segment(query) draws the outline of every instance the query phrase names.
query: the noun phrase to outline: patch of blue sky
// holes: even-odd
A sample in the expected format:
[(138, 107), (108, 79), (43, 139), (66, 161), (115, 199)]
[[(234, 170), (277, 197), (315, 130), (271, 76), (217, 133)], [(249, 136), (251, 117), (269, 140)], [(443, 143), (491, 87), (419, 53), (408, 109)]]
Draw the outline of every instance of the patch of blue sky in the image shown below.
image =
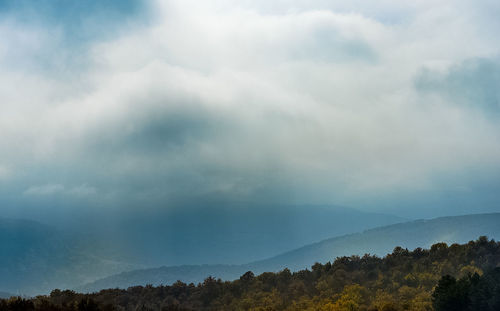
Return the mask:
[(104, 39), (114, 36), (121, 29), (134, 22), (147, 22), (148, 18), (148, 6), (146, 2), (139, 0), (0, 0), (0, 19), (10, 19), (21, 25), (42, 28), (56, 28), (61, 31), (65, 42), (79, 45), (90, 41)]

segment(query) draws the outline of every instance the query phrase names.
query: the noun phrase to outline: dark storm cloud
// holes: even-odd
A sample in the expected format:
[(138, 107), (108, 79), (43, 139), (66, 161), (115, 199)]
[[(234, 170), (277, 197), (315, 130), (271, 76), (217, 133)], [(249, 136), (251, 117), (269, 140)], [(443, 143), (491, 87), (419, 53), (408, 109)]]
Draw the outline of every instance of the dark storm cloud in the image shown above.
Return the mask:
[(107, 124), (96, 129), (97, 132), (90, 135), (88, 143), (94, 146), (90, 149), (97, 153), (150, 155), (154, 156), (158, 154), (173, 152), (177, 149), (186, 147), (186, 145), (206, 140), (230, 128), (228, 120), (209, 111), (199, 104), (182, 103), (174, 108), (170, 107), (148, 110), (136, 111), (122, 119), (118, 120), (113, 124)]

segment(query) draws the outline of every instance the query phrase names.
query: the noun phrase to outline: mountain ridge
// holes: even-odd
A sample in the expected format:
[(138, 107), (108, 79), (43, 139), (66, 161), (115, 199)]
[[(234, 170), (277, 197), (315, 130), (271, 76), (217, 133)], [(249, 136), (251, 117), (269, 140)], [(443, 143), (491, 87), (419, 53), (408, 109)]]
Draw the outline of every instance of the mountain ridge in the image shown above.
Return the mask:
[[(458, 243), (476, 239), (478, 236), (487, 235), (496, 239), (500, 238), (500, 213), (488, 213), (486, 214), (478, 214), (440, 217), (432, 219), (422, 219), (369, 229), (356, 233), (339, 236), (317, 242), (262, 260), (240, 265), (199, 265), (177, 266), (163, 266), (155, 268), (130, 271), (107, 277), (77, 288), (78, 291), (91, 292), (106, 288), (125, 288), (129, 286), (151, 284), (156, 285), (173, 283), (178, 280), (188, 283), (195, 283), (202, 282), (204, 278), (211, 276), (225, 280), (235, 279), (247, 271), (253, 271), (254, 273), (273, 272), (286, 268), (295, 271), (309, 267), (316, 262), (324, 262), (333, 260), (337, 257), (356, 255), (362, 255), (368, 253), (380, 256), (391, 252), (396, 245), (407, 248), (427, 247), (437, 242)], [(418, 235), (413, 234), (411, 238), (403, 239), (402, 228), (408, 233), (422, 232)], [(473, 226), (472, 230), (465, 230), (464, 221)], [(375, 248), (375, 242), (380, 243)]]
[[(178, 266), (177, 261), (192, 267), (202, 261), (215, 265), (219, 274), (224, 273), (218, 264), (242, 264), (279, 254), (286, 250), (293, 249), (305, 242), (333, 234), (354, 232), (361, 229), (400, 221), (400, 217), (386, 214), (364, 212), (356, 209), (334, 206), (272, 206), (251, 208), (247, 205), (230, 208), (229, 204), (217, 207), (209, 205), (205, 209), (200, 207), (186, 210), (167, 210), (159, 212), (144, 213), (141, 217), (118, 219), (113, 213), (110, 218), (77, 217), (63, 226), (57, 223), (44, 224), (31, 220), (0, 218), (0, 291), (32, 295), (46, 293), (55, 288), (74, 288), (125, 271), (158, 266)], [(227, 256), (224, 262), (214, 262), (218, 258)], [(278, 222), (285, 225), (278, 228), (274, 225)], [(239, 256), (244, 259), (236, 261)]]

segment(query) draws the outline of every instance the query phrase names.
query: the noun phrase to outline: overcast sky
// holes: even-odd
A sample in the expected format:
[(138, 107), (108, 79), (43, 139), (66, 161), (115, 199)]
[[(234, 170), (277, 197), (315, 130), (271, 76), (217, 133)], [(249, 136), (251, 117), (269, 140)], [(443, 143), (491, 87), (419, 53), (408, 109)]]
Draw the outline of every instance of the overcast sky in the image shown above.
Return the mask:
[(7, 214), (15, 215), (62, 206), (67, 209), (103, 209), (117, 207), (165, 209), (186, 204), (202, 205), (208, 200), (262, 204), (332, 204), (405, 215), (426, 216), (493, 211), (500, 212), (500, 121), (500, 3), (496, 0), (403, 1), (239, 0), (196, 1), (192, 0), (151, 1), (57, 1), (0, 0), (0, 205)]

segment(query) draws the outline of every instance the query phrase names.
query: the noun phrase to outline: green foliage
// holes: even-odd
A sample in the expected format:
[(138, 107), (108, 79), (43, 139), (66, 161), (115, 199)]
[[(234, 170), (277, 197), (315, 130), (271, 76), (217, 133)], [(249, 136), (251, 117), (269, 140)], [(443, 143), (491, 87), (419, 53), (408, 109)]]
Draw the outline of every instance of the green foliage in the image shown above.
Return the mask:
[(290, 311), (309, 310), (338, 311), (397, 311), (486, 310), (500, 310), (500, 269), (493, 269), (500, 265), (500, 243), (482, 237), (463, 245), (439, 243), (434, 245), (428, 250), (418, 248), (412, 251), (398, 247), (390, 254), (383, 258), (369, 255), (342, 257), (325, 264), (316, 263), (308, 270), (293, 272), (287, 269), (276, 273), (267, 272), (257, 276), (250, 271), (233, 281), (224, 281), (210, 277), (200, 284), (186, 284), (179, 281), (169, 286), (136, 286), (125, 289), (109, 289), (91, 294), (82, 294), (67, 290), (53, 290), (49, 296), (41, 296), (31, 299), (16, 298), (8, 300), (0, 300), (0, 310), (72, 311), (87, 310), (151, 310), (174, 311), (199, 310), (286, 310)]
[(462, 278), (457, 281), (454, 277), (447, 275), (442, 277), (432, 296), (433, 300), (433, 304), (436, 311), (460, 310), (469, 311), (495, 311), (500, 310), (500, 268), (496, 268), (481, 276), (477, 273)]

